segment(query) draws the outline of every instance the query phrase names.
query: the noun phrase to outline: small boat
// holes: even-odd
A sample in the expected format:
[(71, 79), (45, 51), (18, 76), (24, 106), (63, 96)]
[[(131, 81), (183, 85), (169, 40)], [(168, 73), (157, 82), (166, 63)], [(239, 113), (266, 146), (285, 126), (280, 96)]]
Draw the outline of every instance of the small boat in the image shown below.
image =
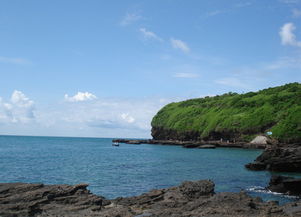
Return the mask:
[(114, 142), (113, 141), (112, 146), (119, 146), (119, 143), (118, 142)]

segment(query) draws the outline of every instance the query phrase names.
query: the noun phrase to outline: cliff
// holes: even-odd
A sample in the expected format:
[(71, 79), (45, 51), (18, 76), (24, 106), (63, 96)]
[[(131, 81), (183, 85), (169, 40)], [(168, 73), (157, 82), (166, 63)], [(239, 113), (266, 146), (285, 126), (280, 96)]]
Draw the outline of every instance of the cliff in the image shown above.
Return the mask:
[(272, 132), (271, 138), (283, 143), (296, 143), (301, 142), (301, 83), (291, 83), (285, 85), (266, 89), (256, 92), (251, 92), (243, 94), (231, 93), (209, 97), (193, 99), (175, 103), (171, 103), (162, 108), (154, 117), (152, 121), (152, 135), (155, 140), (180, 140), (187, 141), (191, 140), (195, 141), (202, 140), (225, 140), (247, 142), (251, 141), (257, 134), (265, 134), (268, 132)]

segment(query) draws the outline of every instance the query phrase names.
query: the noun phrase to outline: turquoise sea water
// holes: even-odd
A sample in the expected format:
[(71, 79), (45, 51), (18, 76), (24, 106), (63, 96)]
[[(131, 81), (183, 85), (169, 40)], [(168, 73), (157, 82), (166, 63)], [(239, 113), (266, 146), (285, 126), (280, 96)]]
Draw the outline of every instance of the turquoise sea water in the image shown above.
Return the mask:
[[(252, 161), (260, 154), (262, 150), (252, 150), (229, 148), (205, 149), (187, 149), (177, 146), (150, 145), (146, 144), (138, 145), (122, 144), (118, 147), (112, 147), (112, 139), (102, 138), (76, 138), (54, 137), (8, 136), (0, 136), (0, 182), (20, 182), (54, 184), (66, 184), (89, 183), (89, 188), (93, 193), (110, 198), (137, 195), (155, 188), (163, 188), (177, 185), (186, 180), (212, 179), (215, 183), (217, 192), (226, 191), (237, 192), (241, 190), (245, 190), (254, 196), (259, 196), (266, 200), (278, 200), (283, 203), (295, 199), (272, 194), (259, 190), (268, 184), (271, 173), (266, 171), (255, 172), (244, 169), (244, 165)], [(288, 174), (299, 177), (301, 174)]]

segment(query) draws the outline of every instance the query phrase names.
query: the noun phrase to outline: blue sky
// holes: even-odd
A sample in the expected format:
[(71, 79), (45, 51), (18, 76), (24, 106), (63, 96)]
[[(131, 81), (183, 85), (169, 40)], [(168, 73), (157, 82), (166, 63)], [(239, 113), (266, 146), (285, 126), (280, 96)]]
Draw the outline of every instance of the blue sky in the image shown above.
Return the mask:
[(150, 120), (161, 107), (170, 102), (225, 93), (230, 91), (241, 93), (284, 84), (291, 82), (301, 82), (301, 0), (244, 0), (211, 1), (189, 0), (171, 0), (77, 1), (30, 1), (3, 0), (0, 4), (0, 134), (117, 137), (150, 137)]

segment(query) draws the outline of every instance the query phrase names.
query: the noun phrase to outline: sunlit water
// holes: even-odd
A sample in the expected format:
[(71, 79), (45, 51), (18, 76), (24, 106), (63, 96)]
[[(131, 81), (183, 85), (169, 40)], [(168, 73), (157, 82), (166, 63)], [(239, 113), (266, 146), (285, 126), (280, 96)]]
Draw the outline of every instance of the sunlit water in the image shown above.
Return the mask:
[[(244, 168), (245, 164), (251, 162), (260, 154), (262, 150), (253, 150), (229, 148), (205, 149), (187, 149), (177, 146), (150, 145), (146, 144), (138, 145), (132, 145), (122, 144), (118, 147), (112, 146), (112, 139), (102, 138), (79, 138), (45, 137), (0, 136), (0, 182), (20, 182), (54, 184), (66, 184), (89, 183), (89, 188), (93, 193), (110, 198), (137, 195), (155, 188), (163, 188), (177, 185), (186, 180), (212, 179), (215, 183), (217, 192), (225, 191), (238, 192), (243, 189), (253, 196), (259, 196), (266, 200), (277, 200), (281, 203), (294, 200), (294, 198), (268, 192), (262, 189), (269, 183), (271, 173), (266, 171), (249, 171)], [(301, 174), (291, 174), (287, 173), (284, 175), (301, 176)]]

